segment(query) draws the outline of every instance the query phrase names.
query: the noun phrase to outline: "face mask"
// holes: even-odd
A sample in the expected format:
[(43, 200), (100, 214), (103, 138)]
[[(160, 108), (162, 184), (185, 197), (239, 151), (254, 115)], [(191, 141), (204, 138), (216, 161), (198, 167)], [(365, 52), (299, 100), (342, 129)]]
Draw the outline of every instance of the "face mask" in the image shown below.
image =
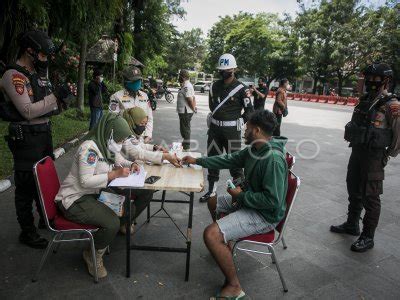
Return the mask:
[(48, 67), (49, 63), (47, 59), (47, 61), (40, 61), (37, 54), (29, 54), (32, 59), (32, 62), (34, 67), (40, 78), (47, 78), (48, 74)]
[(99, 78), (100, 83), (102, 83), (104, 79), (101, 75)]
[(119, 144), (114, 141), (113, 136), (113, 130), (111, 133), (110, 140), (109, 138), (107, 147), (109, 151), (115, 154), (121, 152), (122, 146), (122, 144)]
[(142, 135), (146, 128), (146, 126), (142, 126), (136, 125), (136, 126), (133, 130), (138, 136)]
[(222, 78), (223, 79), (225, 80), (228, 79), (233, 76), (233, 72), (232, 71), (228, 71), (222, 70), (218, 72), (220, 73), (219, 74)]
[(379, 91), (382, 85), (382, 82), (380, 81), (365, 81), (365, 88), (367, 93), (373, 93)]
[(133, 82), (129, 81), (126, 81), (125, 84), (125, 88), (129, 91), (135, 92), (139, 90), (140, 90), (141, 86), (141, 80), (138, 80)]
[(183, 79), (185, 78), (179, 77), (179, 79), (178, 79), (180, 83), (184, 83), (185, 80)]

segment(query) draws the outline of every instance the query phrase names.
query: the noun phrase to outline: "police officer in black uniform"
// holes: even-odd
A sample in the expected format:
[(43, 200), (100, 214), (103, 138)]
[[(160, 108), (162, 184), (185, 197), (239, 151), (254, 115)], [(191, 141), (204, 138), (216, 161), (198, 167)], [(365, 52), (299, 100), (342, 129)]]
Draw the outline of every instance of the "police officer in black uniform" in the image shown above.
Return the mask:
[(2, 90), (0, 104), (0, 118), (10, 122), (8, 134), (5, 138), (14, 157), (15, 202), (17, 217), (22, 231), (19, 237), (20, 242), (34, 248), (45, 248), (49, 242), (37, 233), (32, 212), (32, 203), (35, 199), (37, 210), (40, 216), (39, 228), (45, 228), (42, 209), (38, 200), (37, 191), (32, 171), (34, 163), (46, 156), (53, 157), (53, 150), (51, 128), (51, 124), (48, 117), (60, 113), (68, 104), (74, 96), (75, 89), (72, 85), (64, 84), (54, 88), (48, 79), (48, 64), (50, 56), (54, 53), (55, 48), (51, 39), (44, 32), (35, 30), (27, 32), (20, 37), (19, 42), (20, 48), (17, 61), (14, 65), (7, 66), (6, 70), (1, 79), (0, 86)]
[[(347, 221), (342, 224), (329, 228), (332, 232), (361, 236), (351, 245), (351, 250), (357, 252), (363, 252), (374, 247), (374, 236), (380, 214), (380, 196), (383, 192), (382, 188), (384, 176), (384, 170), (389, 156), (396, 157), (400, 150), (400, 122), (399, 111), (400, 103), (396, 95), (386, 93), (393, 72), (387, 64), (380, 63), (368, 66), (364, 72), (366, 94), (360, 97), (360, 102), (355, 108), (351, 121), (345, 126), (345, 138), (350, 144), (352, 151), (348, 165), (347, 178), (348, 200), (349, 200)], [(363, 229), (360, 235), (359, 220), (363, 207), (366, 211), (363, 220)]]
[[(221, 154), (225, 151), (227, 153), (235, 152), (241, 149), (241, 130), (251, 114), (254, 110), (250, 99), (251, 93), (249, 89), (235, 78), (234, 73), (237, 66), (234, 56), (230, 54), (224, 54), (219, 58), (218, 65), (218, 69), (222, 79), (215, 81), (210, 88), (209, 101), (209, 107), (211, 112), (208, 116), (207, 120), (209, 128), (208, 132), (207, 149), (208, 156), (213, 156)], [(207, 202), (210, 197), (215, 196), (216, 184), (219, 179), (219, 170), (214, 170), (210, 169), (208, 172), (208, 192), (200, 198), (200, 202)], [(242, 169), (230, 169), (230, 173), (234, 180), (240, 181), (243, 177), (243, 173)], [(242, 115), (242, 109), (244, 109), (244, 113)]]

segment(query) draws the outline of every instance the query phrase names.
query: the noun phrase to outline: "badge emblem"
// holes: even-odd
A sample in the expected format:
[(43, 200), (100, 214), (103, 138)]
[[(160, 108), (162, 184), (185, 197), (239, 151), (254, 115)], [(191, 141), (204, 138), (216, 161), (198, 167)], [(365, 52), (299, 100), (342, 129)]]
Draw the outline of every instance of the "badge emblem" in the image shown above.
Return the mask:
[(15, 87), (16, 92), (20, 95), (21, 95), (24, 93), (26, 78), (21, 74), (17, 73), (12, 75), (12, 82)]

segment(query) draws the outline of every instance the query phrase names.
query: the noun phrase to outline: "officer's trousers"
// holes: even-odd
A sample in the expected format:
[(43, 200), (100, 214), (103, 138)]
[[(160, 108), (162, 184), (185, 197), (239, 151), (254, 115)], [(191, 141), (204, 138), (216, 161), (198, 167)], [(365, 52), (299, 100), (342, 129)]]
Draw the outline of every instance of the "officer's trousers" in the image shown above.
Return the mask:
[[(208, 131), (207, 148), (207, 154), (209, 157), (219, 155), (224, 153), (230, 153), (238, 151), (241, 149), (241, 131), (238, 131), (236, 127), (218, 127), (213, 124), (212, 123)], [(208, 171), (208, 181), (213, 182), (217, 182), (219, 179), (220, 170), (210, 169)], [(236, 178), (243, 177), (243, 170), (239, 168), (235, 168), (229, 170), (232, 177), (236, 179)]]
[(385, 155), (385, 149), (369, 149), (365, 146), (353, 146), (351, 155), (349, 161), (346, 181), (349, 198), (348, 213), (348, 223), (358, 224), (363, 207), (366, 211), (363, 219), (363, 234), (373, 238), (377, 226), (379, 221), (381, 207), (380, 196), (383, 192), (384, 168), (387, 163), (387, 159)]
[(191, 121), (193, 114), (194, 113), (179, 113), (180, 127), (180, 132), (183, 139), (182, 146), (183, 146), (183, 150), (189, 150), (190, 148), (191, 127)]
[(39, 200), (33, 173), (33, 165), (42, 158), (46, 156), (53, 157), (53, 149), (51, 131), (50, 125), (24, 125), (18, 129), (15, 125), (10, 124), (9, 129), (9, 134), (6, 138), (9, 147), (14, 159), (14, 163), (15, 199), (15, 203), (17, 218), (22, 231), (35, 231), (34, 219), (32, 211), (32, 204), (35, 200), (38, 213), (41, 217), (43, 216)]

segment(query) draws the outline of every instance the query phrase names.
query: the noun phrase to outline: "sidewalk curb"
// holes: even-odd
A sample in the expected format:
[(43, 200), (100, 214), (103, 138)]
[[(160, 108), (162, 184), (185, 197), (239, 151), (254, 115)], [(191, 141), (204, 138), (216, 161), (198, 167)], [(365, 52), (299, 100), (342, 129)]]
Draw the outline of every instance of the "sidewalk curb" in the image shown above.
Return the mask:
[[(55, 149), (53, 153), (55, 157), (56, 160), (62, 156), (75, 146), (87, 135), (88, 131), (87, 131), (82, 134), (68, 142), (64, 144), (60, 147)], [(0, 193), (5, 191), (11, 187), (14, 183), (14, 179), (12, 175), (11, 175), (6, 178), (7, 179), (1, 180), (0, 181)]]

